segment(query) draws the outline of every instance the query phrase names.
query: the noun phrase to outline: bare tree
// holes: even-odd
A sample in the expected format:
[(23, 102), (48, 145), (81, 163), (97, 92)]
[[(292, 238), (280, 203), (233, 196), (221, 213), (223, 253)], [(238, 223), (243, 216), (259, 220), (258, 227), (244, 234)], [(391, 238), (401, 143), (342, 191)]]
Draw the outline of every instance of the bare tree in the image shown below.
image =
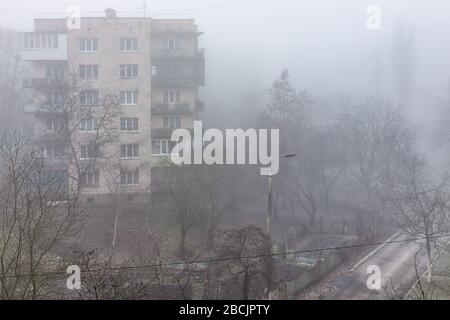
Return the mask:
[[(122, 165), (119, 157), (115, 156), (109, 158), (108, 170), (104, 170), (105, 182), (109, 192), (108, 194), (111, 201), (111, 208), (114, 213), (113, 230), (113, 235), (111, 241), (111, 248), (114, 250), (117, 244), (117, 236), (119, 227), (120, 217), (132, 207), (132, 202), (130, 201), (130, 197), (137, 196), (150, 195), (150, 186), (146, 184), (133, 184), (131, 185), (127, 184), (127, 175), (133, 174), (133, 173), (136, 168), (127, 168)], [(145, 214), (145, 205), (150, 202), (142, 198), (140, 200), (140, 208)]]
[(271, 87), (266, 91), (269, 96), (269, 101), (264, 114), (265, 125), (274, 128), (280, 129), (280, 149), (289, 150), (288, 152), (299, 152), (304, 132), (310, 125), (310, 114), (314, 102), (305, 90), (298, 91), (292, 86), (288, 70), (284, 69), (281, 73), (279, 79), (275, 80)]
[(151, 273), (145, 271), (133, 269), (134, 264), (132, 259), (125, 259), (125, 262), (119, 264), (116, 260), (121, 259), (111, 254), (103, 254), (96, 249), (88, 251), (82, 251), (78, 250), (74, 252), (76, 264), (81, 268), (83, 276), (82, 288), (76, 291), (76, 297), (83, 300), (122, 300), (141, 299), (146, 297), (147, 292), (147, 288), (153, 280)]
[(233, 230), (224, 230), (219, 233), (216, 240), (217, 246), (217, 250), (220, 257), (229, 258), (217, 267), (222, 270), (220, 282), (230, 296), (235, 297), (240, 295), (243, 300), (269, 298), (274, 282), (273, 263), (271, 253), (271, 244), (270, 240), (262, 229), (254, 225), (250, 225), (241, 229)]
[[(387, 297), (392, 300), (434, 300), (438, 298), (435, 286), (424, 283), (422, 275), (420, 271), (420, 264), (418, 260), (420, 250), (415, 253), (413, 262), (414, 268), (414, 276), (413, 281), (412, 288), (405, 287), (405, 284), (400, 285), (399, 287), (395, 287), (395, 285), (392, 281), (386, 282), (384, 287), (384, 291)], [(449, 293), (445, 289), (443, 291)]]
[(411, 157), (413, 147), (414, 137), (411, 128), (406, 125), (399, 111), (390, 100), (368, 97), (363, 99), (346, 101), (349, 105), (343, 106), (343, 110), (337, 115), (337, 122), (341, 128), (345, 145), (346, 163), (346, 170), (357, 184), (361, 186), (362, 192), (357, 192), (353, 197), (356, 210), (355, 220), (359, 236), (370, 235), (375, 235), (377, 221), (380, 217), (380, 208), (382, 204), (380, 194), (386, 185), (395, 181), (393, 173)]
[(324, 127), (318, 130), (317, 137), (317, 141), (313, 141), (317, 149), (316, 154), (316, 158), (318, 170), (318, 179), (319, 191), (327, 213), (330, 211), (330, 195), (333, 188), (337, 185), (338, 181), (345, 173), (346, 166), (344, 149), (343, 146), (343, 142), (339, 130), (333, 125), (325, 125)]
[[(86, 183), (85, 178), (103, 159), (103, 165), (107, 166), (111, 162), (104, 162), (112, 156), (106, 153), (106, 146), (117, 139), (119, 133), (118, 120), (120, 114), (119, 99), (114, 93), (102, 92), (102, 95), (86, 81), (81, 81), (75, 73), (62, 76), (49, 89), (50, 98), (46, 101), (42, 111), (38, 115), (46, 121), (57, 118), (62, 121), (63, 125), (53, 138), (58, 139), (67, 146), (67, 153), (65, 158), (69, 171), (69, 185), (72, 191), (79, 196)], [(80, 136), (80, 130), (87, 131), (86, 135)]]
[(430, 179), (430, 174), (425, 168), (424, 160), (416, 156), (410, 162), (406, 162), (404, 167), (396, 176), (395, 183), (390, 184), (386, 192), (385, 198), (387, 206), (392, 215), (402, 229), (407, 233), (417, 238), (417, 242), (426, 249), (428, 281), (432, 280), (432, 265), (434, 248), (441, 244), (441, 239), (450, 234), (450, 226), (449, 222), (450, 214), (450, 204), (448, 176), (446, 175), (437, 182)]
[(175, 225), (178, 230), (178, 256), (182, 259), (187, 259), (192, 253), (187, 248), (187, 239), (190, 232), (204, 211), (205, 205), (203, 201), (204, 194), (198, 191), (198, 185), (193, 171), (197, 168), (189, 167), (172, 167), (171, 174), (165, 186), (169, 196), (168, 211), (174, 213)]
[(369, 97), (354, 102), (345, 110), (338, 115), (337, 121), (341, 126), (346, 144), (348, 170), (361, 185), (365, 191), (365, 203), (370, 203), (378, 188), (385, 178), (389, 176), (390, 171), (395, 169), (404, 159), (404, 155), (410, 152), (413, 139), (412, 131), (405, 124), (398, 109), (396, 109), (391, 101), (383, 99)]
[(77, 199), (70, 196), (63, 182), (64, 178), (48, 167), (40, 152), (32, 148), (23, 140), (17, 132), (6, 132), (1, 140), (0, 149), (0, 174), (1, 178), (0, 195), (0, 295), (1, 299), (35, 299), (47, 295), (50, 278), (39, 274), (58, 270), (57, 255), (58, 249), (67, 240), (78, 231), (81, 213), (79, 209)]

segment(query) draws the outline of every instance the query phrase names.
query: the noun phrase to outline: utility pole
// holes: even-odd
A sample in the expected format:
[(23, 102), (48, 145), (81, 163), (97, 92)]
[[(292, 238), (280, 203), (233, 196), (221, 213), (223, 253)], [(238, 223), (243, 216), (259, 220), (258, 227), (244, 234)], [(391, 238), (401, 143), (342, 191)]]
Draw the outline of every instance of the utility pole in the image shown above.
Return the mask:
[[(266, 231), (270, 239), (271, 235), (272, 229), (272, 220), (273, 214), (272, 216), (273, 210), (273, 200), (272, 202), (273, 196), (273, 189), (272, 185), (273, 181), (273, 174), (271, 171), (268, 176), (268, 187), (267, 200), (268, 210), (266, 220)], [(296, 156), (296, 154), (284, 154), (286, 155), (279, 156), (279, 159), (286, 158), (291, 158)]]
[(272, 223), (272, 179), (273, 175), (271, 170), (268, 176), (268, 193), (267, 197), (268, 201), (268, 209), (266, 221), (266, 231), (270, 238)]
[[(273, 191), (272, 193), (273, 187), (272, 185), (273, 181), (273, 173), (274, 172), (270, 171), (268, 176), (268, 187), (267, 200), (268, 210), (266, 220), (266, 231), (270, 242), (271, 248), (271, 252), (274, 253), (271, 236), (272, 230), (272, 215), (273, 211), (272, 209), (273, 203), (272, 205)], [(286, 154), (278, 157), (280, 158), (278, 159), (285, 158), (289, 158), (294, 157), (297, 155), (295, 154)], [(271, 289), (271, 285), (269, 285), (268, 290), (268, 300), (272, 300), (272, 298), (273, 294)]]

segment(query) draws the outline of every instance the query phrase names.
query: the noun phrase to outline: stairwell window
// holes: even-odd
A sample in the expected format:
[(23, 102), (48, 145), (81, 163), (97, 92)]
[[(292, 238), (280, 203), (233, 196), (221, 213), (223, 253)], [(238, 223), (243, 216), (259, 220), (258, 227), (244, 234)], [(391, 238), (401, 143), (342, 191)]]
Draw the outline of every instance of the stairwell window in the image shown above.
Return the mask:
[(152, 76), (156, 75), (159, 73), (158, 69), (159, 71), (159, 66), (157, 65), (152, 65), (151, 68), (151, 72)]
[(138, 64), (121, 64), (120, 67), (120, 78), (123, 79), (134, 79), (138, 78)]
[(179, 47), (178, 42), (176, 39), (168, 39), (167, 42), (167, 49), (170, 50), (174, 50), (178, 48)]
[(96, 38), (82, 38), (79, 43), (80, 45), (80, 52), (94, 52), (98, 51), (98, 39)]
[(137, 105), (139, 101), (138, 98), (139, 93), (138, 92), (137, 90), (128, 90), (124, 91), (120, 91), (120, 104), (123, 105)]
[(46, 146), (46, 156), (49, 158), (54, 158), (63, 157), (65, 154), (65, 145), (63, 144), (50, 144)]
[(163, 102), (164, 104), (173, 103), (180, 103), (181, 101), (181, 92), (178, 90), (164, 90), (163, 93)]
[(95, 159), (99, 158), (99, 146), (94, 144), (91, 144), (87, 145), (81, 145), (80, 152), (80, 159)]
[(97, 170), (92, 170), (85, 173), (81, 174), (80, 179), (80, 184), (84, 187), (98, 187), (99, 185), (99, 170), (95, 169)]
[(83, 132), (96, 132), (98, 129), (98, 119), (92, 118), (85, 118), (87, 119), (82, 119), (80, 122), (80, 131)]
[(156, 140), (152, 140), (152, 154), (155, 155), (170, 155), (173, 147), (175, 146), (175, 142), (173, 142), (167, 139), (154, 139)]
[(139, 183), (139, 169), (132, 170), (128, 170), (121, 168), (120, 171), (120, 177), (121, 185), (138, 185)]
[(53, 90), (47, 93), (47, 104), (51, 106), (59, 105), (64, 103), (64, 98), (61, 92), (60, 92), (56, 90)]
[(79, 68), (80, 79), (87, 80), (91, 80), (98, 79), (98, 65), (94, 64), (89, 64), (87, 65), (80, 65)]
[(124, 117), (120, 118), (120, 130), (123, 131), (137, 131), (138, 129), (138, 118), (127, 117)]
[(60, 65), (48, 64), (50, 65), (46, 65), (46, 78), (49, 79), (63, 79), (64, 77), (64, 66)]
[(50, 131), (59, 131), (65, 129), (65, 123), (63, 119), (61, 118), (48, 118), (46, 121), (47, 130)]
[(138, 159), (139, 157), (139, 144), (124, 144), (122, 145), (121, 146), (121, 151), (120, 149), (121, 154), (122, 155), (120, 155), (122, 159)]
[(163, 128), (172, 128), (170, 129), (180, 128), (181, 123), (180, 122), (180, 117), (178, 116), (164, 116), (163, 119)]
[(120, 51), (137, 51), (138, 47), (138, 39), (136, 38), (120, 38)]
[(98, 90), (84, 90), (80, 92), (80, 105), (83, 106), (89, 106), (98, 105), (99, 103), (99, 94)]

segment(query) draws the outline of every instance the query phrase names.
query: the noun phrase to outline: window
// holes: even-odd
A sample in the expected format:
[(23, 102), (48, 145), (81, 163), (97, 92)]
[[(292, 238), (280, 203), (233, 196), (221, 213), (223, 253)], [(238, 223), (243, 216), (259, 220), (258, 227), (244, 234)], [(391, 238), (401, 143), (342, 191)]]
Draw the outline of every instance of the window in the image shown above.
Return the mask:
[(128, 170), (121, 168), (120, 171), (120, 180), (122, 185), (138, 185), (139, 183), (139, 169), (132, 170)]
[(151, 74), (153, 75), (157, 75), (158, 73), (158, 66), (156, 65), (152, 65), (151, 70)]
[(94, 38), (83, 38), (81, 39), (80, 40), (80, 52), (94, 52), (98, 51), (98, 39)]
[(62, 79), (64, 76), (64, 66), (60, 65), (46, 65), (46, 78), (49, 79)]
[(46, 148), (46, 153), (47, 157), (51, 158), (62, 157), (65, 155), (65, 145), (63, 144), (48, 144)]
[(52, 106), (60, 104), (64, 102), (64, 100), (62, 94), (58, 91), (53, 90), (47, 93), (47, 103)]
[(176, 144), (176, 142), (170, 140), (164, 139), (159, 139), (157, 140), (152, 140), (152, 154), (155, 155), (167, 155), (171, 154), (173, 148)]
[(138, 118), (124, 117), (120, 119), (120, 130), (125, 131), (137, 131), (138, 129)]
[(123, 105), (137, 105), (138, 103), (138, 91), (134, 90), (129, 90), (125, 91), (120, 91), (120, 104)]
[(80, 156), (81, 159), (94, 159), (99, 157), (99, 146), (97, 145), (92, 144), (88, 145), (81, 145)]
[(89, 118), (87, 119), (82, 119), (80, 123), (80, 131), (83, 132), (94, 132), (98, 130), (98, 119), (93, 118)]
[(123, 144), (125, 145), (121, 145), (121, 158), (126, 159), (134, 158), (138, 158), (139, 156), (139, 145), (137, 144)]
[(85, 106), (98, 105), (99, 101), (99, 94), (97, 90), (85, 90), (80, 92), (80, 102), (81, 106)]
[(120, 78), (123, 79), (134, 79), (138, 77), (138, 65), (136, 64), (122, 64), (124, 65), (120, 65)]
[(164, 90), (163, 93), (163, 103), (167, 104), (168, 103), (180, 103), (181, 99), (181, 92), (178, 90)]
[(163, 119), (163, 128), (180, 128), (180, 117), (178, 116), (164, 116)]
[(52, 131), (56, 131), (63, 130), (65, 127), (65, 122), (60, 118), (50, 118), (46, 120), (47, 130)]
[(98, 65), (94, 64), (91, 64), (87, 65), (80, 65), (79, 68), (80, 77), (81, 79), (90, 80), (97, 79), (98, 77)]
[(23, 43), (23, 47), (26, 49), (57, 49), (58, 47), (58, 37), (56, 33), (26, 33), (24, 34)]
[(173, 50), (178, 48), (178, 41), (174, 39), (168, 39), (167, 42), (167, 49), (169, 50)]
[(120, 38), (120, 51), (136, 51), (137, 49), (137, 38)]
[(99, 170), (92, 170), (81, 175), (80, 178), (80, 182), (82, 186), (87, 187), (98, 187), (99, 185)]

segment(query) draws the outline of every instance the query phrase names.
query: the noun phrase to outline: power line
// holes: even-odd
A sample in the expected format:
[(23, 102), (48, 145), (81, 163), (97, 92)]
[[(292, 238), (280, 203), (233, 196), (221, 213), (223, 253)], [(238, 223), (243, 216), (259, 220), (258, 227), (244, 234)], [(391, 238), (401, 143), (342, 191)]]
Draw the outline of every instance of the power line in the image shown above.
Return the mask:
[[(417, 237), (415, 238), (411, 238), (399, 240), (394, 240), (383, 242), (377, 242), (361, 244), (357, 244), (341, 246), (310, 249), (292, 251), (288, 251), (277, 253), (273, 253), (253, 255), (230, 257), (223, 257), (208, 259), (184, 261), (179, 261), (158, 263), (134, 266), (122, 266), (107, 268), (100, 268), (88, 270), (81, 270), (81, 272), (96, 272), (108, 270), (108, 271), (146, 269), (146, 268), (163, 267), (181, 265), (190, 265), (204, 263), (220, 262), (245, 259), (254, 259), (258, 258), (282, 256), (296, 254), (320, 252), (327, 251), (347, 249), (380, 245), (385, 244), (391, 244), (416, 241), (426, 239), (423, 237)], [(48, 272), (32, 274), (27, 274), (5, 275), (1, 278), (39, 277), (43, 276), (62, 275), (68, 273), (61, 271), (59, 272)], [(449, 235), (435, 236), (433, 240), (441, 238), (449, 237)]]

